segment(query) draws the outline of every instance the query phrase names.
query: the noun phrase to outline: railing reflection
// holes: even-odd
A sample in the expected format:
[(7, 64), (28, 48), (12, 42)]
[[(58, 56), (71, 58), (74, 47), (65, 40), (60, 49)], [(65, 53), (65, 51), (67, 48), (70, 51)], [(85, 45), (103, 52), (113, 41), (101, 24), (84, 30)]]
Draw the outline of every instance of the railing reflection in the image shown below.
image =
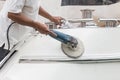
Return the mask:
[[(120, 23), (120, 19), (107, 19), (93, 18), (89, 18), (85, 19), (68, 19), (68, 21), (73, 27), (70, 28), (79, 28), (84, 27), (84, 28), (91, 27), (117, 27)], [(58, 29), (61, 27), (57, 25), (52, 22), (46, 22), (47, 26), (51, 29)], [(67, 27), (69, 28), (71, 27)]]

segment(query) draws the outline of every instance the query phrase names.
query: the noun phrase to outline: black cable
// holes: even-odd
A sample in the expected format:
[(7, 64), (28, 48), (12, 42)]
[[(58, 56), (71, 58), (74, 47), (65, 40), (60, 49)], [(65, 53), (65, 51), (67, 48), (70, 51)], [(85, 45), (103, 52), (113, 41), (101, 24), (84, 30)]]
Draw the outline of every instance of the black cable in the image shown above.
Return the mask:
[(12, 22), (9, 26), (7, 30), (7, 38), (8, 46), (8, 50), (10, 50), (10, 42), (9, 37), (9, 33), (10, 27), (16, 22)]

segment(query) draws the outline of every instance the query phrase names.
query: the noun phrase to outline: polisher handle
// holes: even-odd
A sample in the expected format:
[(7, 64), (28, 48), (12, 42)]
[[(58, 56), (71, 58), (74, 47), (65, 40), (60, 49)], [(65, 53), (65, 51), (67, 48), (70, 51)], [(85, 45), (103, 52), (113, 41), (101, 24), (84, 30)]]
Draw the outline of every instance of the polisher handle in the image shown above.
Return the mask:
[(56, 36), (57, 38), (57, 34), (50, 30), (49, 33), (49, 35), (55, 38)]

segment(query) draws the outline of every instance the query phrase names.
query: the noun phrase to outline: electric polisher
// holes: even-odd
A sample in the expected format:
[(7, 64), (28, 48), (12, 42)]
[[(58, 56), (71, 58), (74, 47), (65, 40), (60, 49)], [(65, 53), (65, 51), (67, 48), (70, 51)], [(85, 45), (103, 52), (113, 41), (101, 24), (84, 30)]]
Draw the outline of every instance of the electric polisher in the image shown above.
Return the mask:
[(84, 51), (84, 47), (82, 41), (74, 37), (63, 33), (55, 30), (51, 30), (50, 34), (49, 35), (53, 38), (61, 42), (62, 43), (61, 46), (62, 50), (67, 56), (72, 58), (76, 58), (80, 57), (83, 53)]

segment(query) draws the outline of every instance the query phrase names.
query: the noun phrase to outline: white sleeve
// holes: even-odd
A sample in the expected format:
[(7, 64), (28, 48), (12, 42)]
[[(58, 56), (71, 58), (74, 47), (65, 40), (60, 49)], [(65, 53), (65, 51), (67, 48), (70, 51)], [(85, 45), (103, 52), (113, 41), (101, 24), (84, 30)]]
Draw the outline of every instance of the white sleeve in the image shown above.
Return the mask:
[(25, 0), (10, 0), (12, 1), (9, 8), (8, 12), (17, 13), (18, 13), (22, 12), (22, 10), (25, 4)]

